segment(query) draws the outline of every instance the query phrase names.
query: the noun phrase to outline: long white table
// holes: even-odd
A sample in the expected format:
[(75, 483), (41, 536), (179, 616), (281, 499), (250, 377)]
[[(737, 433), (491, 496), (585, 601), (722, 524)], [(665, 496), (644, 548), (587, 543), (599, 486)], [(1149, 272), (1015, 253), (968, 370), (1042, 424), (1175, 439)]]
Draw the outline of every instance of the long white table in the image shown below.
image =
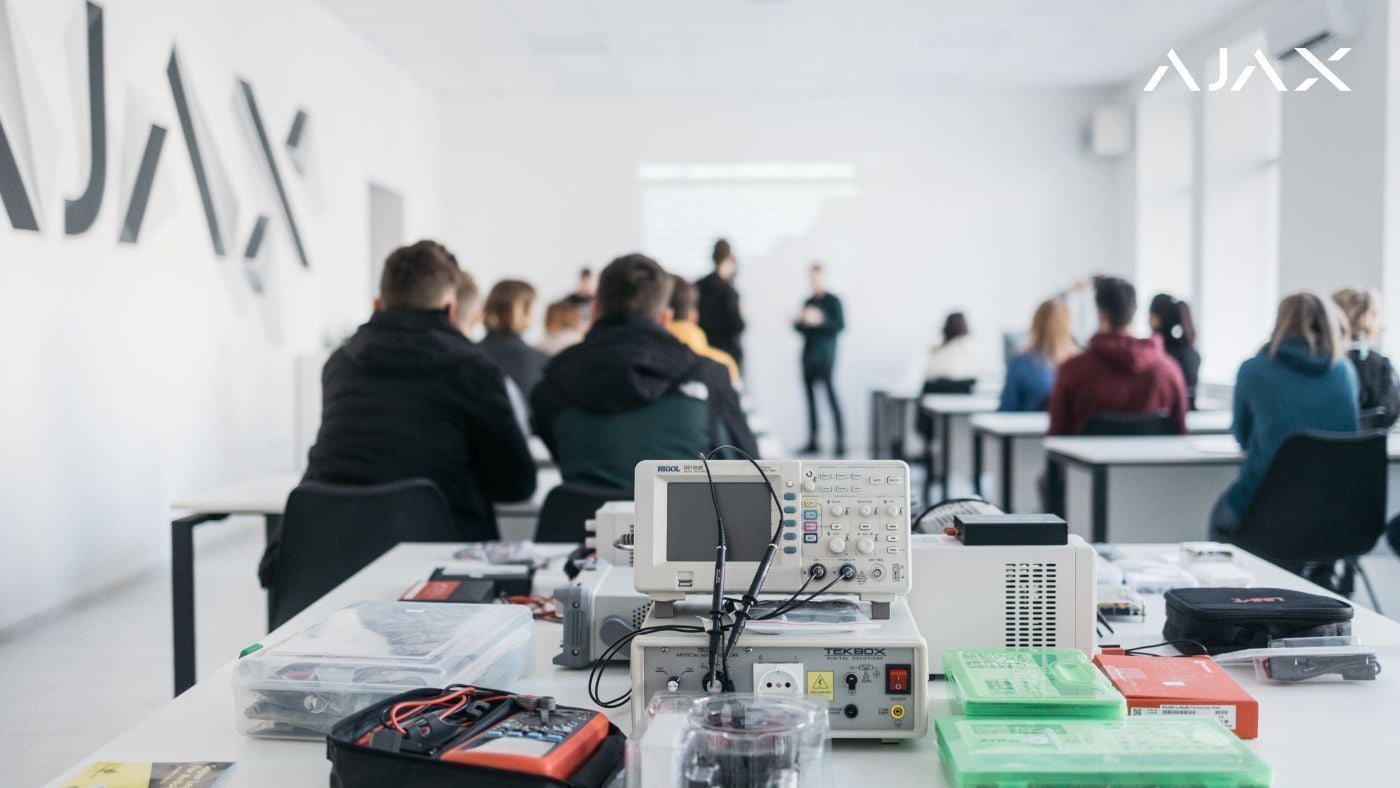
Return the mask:
[[(984, 479), (986, 468), (986, 441), (991, 438), (997, 451), (996, 480), (1000, 490), (999, 500), (994, 501), (1006, 512), (1033, 512), (1042, 510), (1034, 480), (1044, 472), (1045, 458), (1042, 441), (1049, 426), (1049, 415), (1044, 412), (996, 412), (975, 414), (968, 420), (972, 434), (973, 476), (974, 493), (985, 496)], [(1233, 415), (1229, 410), (1191, 411), (1186, 416), (1187, 434), (1229, 434)]]
[[(1260, 702), (1260, 738), (1246, 743), (1274, 768), (1276, 786), (1377, 785), (1392, 783), (1397, 769), (1389, 747), (1400, 724), (1400, 670), (1388, 664), (1376, 682), (1312, 682), (1293, 685), (1263, 683), (1254, 678), (1252, 669), (1230, 669), (1233, 676)], [(326, 785), (329, 771), (324, 742), (260, 740), (241, 737), (234, 728), (235, 708), (230, 679), (235, 662), (231, 661), (151, 716), (57, 776), (53, 785), (93, 761), (236, 761), (238, 765), (221, 788)], [(931, 725), (927, 737), (894, 745), (837, 741), (832, 748), (835, 785), (879, 785), (883, 788), (942, 786), (948, 783), (938, 763)], [(396, 599), (405, 587), (451, 555), (454, 545), (404, 544), (382, 557), (263, 640), (268, 645), (321, 619), (341, 607), (362, 599)], [(585, 687), (586, 672), (563, 670), (550, 664), (561, 640), (558, 623), (535, 622), (535, 672), (518, 684), (518, 690), (555, 696), (560, 703), (591, 708)], [(1161, 597), (1147, 597), (1149, 613), (1146, 623), (1116, 623), (1116, 633), (1102, 641), (1130, 647), (1160, 642), (1163, 613)], [(1353, 631), (1369, 645), (1400, 644), (1400, 624), (1358, 607)], [(1327, 593), (1276, 567), (1246, 556), (1242, 565), (1256, 577), (1256, 587), (1284, 587)], [(930, 683), (930, 713), (935, 717), (950, 714), (946, 683)], [(603, 693), (613, 696), (627, 687), (627, 669), (619, 665), (604, 676)], [(1175, 551), (1173, 545), (1135, 545), (1121, 548), (1127, 557), (1144, 558)], [(536, 591), (550, 591), (563, 574), (540, 572)], [(627, 707), (606, 712), (623, 730), (631, 730)]]
[[(1186, 541), (1206, 538), (1209, 512), (1220, 495), (1236, 479), (1243, 452), (1229, 435), (1189, 435), (1185, 436), (1054, 437), (1043, 440), (1048, 459), (1065, 469), (1066, 517), (1073, 531), (1095, 542), (1156, 542), (1164, 539)], [(1400, 434), (1387, 436), (1391, 489), (1400, 483)], [(1129, 488), (1126, 493), (1111, 498), (1110, 482)]]
[(995, 412), (999, 404), (999, 396), (984, 393), (966, 394), (926, 394), (920, 400), (920, 408), (935, 419), (941, 467), (941, 473), (937, 474), (940, 485), (940, 494), (938, 500), (929, 500), (934, 476), (934, 466), (931, 454), (926, 451), (926, 474), (923, 489), (925, 506), (950, 497), (951, 478), (956, 470), (969, 470), (971, 466), (970, 457), (965, 465), (955, 446), (968, 446), (969, 420), (975, 414)]

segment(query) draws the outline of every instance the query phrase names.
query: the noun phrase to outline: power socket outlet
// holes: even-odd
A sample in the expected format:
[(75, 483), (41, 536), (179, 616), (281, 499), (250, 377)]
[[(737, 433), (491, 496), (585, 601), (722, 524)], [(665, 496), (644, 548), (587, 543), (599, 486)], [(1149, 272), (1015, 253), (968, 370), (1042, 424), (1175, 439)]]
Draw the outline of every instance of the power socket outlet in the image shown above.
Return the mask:
[(804, 667), (802, 663), (756, 663), (752, 666), (753, 674), (753, 690), (755, 694), (765, 694), (801, 697), (805, 695), (804, 676)]

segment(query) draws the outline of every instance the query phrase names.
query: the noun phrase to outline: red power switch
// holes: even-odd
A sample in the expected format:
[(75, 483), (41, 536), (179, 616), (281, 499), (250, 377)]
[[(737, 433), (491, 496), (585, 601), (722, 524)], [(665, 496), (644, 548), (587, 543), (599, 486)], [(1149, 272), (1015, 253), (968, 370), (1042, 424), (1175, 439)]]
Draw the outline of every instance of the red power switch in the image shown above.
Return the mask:
[(886, 693), (893, 695), (910, 694), (910, 665), (888, 665), (886, 671)]

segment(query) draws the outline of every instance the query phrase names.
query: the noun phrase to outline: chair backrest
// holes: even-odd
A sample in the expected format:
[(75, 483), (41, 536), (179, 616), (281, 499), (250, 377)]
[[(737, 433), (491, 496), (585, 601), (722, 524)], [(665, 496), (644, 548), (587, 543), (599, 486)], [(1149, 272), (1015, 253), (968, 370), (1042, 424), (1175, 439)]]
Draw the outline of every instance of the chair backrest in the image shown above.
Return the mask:
[(1176, 434), (1176, 428), (1170, 417), (1165, 412), (1133, 413), (1103, 411), (1091, 414), (1086, 421), (1081, 434), (1088, 436), (1143, 436)]
[(609, 501), (633, 499), (633, 490), (601, 487), (575, 482), (565, 482), (552, 489), (547, 495), (541, 508), (535, 541), (545, 543), (573, 543), (582, 544), (585, 538), (585, 521), (593, 516), (603, 504)]
[(977, 383), (977, 379), (966, 379), (936, 378), (925, 381), (922, 390), (922, 394), (971, 394)]
[(349, 486), (315, 482), (304, 482), (290, 493), (282, 522), (280, 547), (269, 589), (269, 623), (274, 629), (399, 543), (419, 541), (458, 541), (462, 538), (443, 495), (428, 479), (410, 479), (371, 486)]
[(1362, 555), (1372, 550), (1384, 529), (1388, 475), (1386, 437), (1383, 431), (1360, 433), (1304, 432), (1289, 437), (1277, 450), (1233, 538), (1234, 543), (1266, 559), (1280, 563), (1335, 560)]
[(1361, 430), (1385, 429), (1389, 426), (1387, 417), (1388, 413), (1385, 407), (1380, 406), (1361, 410), (1359, 416), (1359, 425)]

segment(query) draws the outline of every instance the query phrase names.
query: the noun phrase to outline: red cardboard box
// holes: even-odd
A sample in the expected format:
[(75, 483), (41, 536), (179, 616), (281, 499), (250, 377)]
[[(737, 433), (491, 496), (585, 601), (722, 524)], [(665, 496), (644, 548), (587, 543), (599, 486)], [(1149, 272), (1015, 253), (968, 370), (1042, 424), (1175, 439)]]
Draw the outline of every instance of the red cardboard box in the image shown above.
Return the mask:
[(1093, 660), (1125, 697), (1129, 716), (1164, 715), (1197, 715), (1214, 716), (1241, 739), (1252, 739), (1258, 736), (1258, 702), (1208, 656), (1172, 657), (1132, 656), (1101, 654)]

